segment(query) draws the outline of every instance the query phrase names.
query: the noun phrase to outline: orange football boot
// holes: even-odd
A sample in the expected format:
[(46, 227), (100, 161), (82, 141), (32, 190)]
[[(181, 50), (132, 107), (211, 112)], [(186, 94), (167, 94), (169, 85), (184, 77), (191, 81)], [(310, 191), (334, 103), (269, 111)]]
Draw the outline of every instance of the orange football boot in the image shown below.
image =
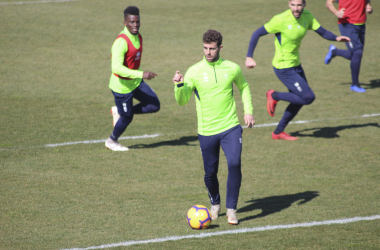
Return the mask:
[(276, 91), (273, 90), (268, 90), (266, 94), (267, 98), (267, 110), (269, 114), (269, 115), (273, 117), (275, 114), (275, 110), (277, 103), (277, 101), (272, 98), (272, 93)]
[(281, 140), (279, 139), (285, 140), (289, 140), (293, 141), (298, 139), (298, 137), (291, 136), (288, 134), (284, 132), (281, 132), (281, 133), (277, 135), (273, 132), (272, 135), (272, 139), (277, 140)]

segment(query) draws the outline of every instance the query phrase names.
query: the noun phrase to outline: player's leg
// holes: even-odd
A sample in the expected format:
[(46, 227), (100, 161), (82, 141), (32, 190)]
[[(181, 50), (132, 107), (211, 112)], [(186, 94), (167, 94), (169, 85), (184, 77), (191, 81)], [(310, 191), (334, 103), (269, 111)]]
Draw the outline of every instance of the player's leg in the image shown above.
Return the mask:
[(133, 91), (134, 93), (134, 98), (141, 102), (140, 103), (134, 106), (133, 109), (133, 113), (135, 114), (154, 113), (159, 111), (160, 107), (160, 102), (156, 94), (150, 86), (143, 81), (142, 81), (138, 87)]
[[(274, 116), (275, 114), (275, 109), (278, 101), (280, 100), (287, 101), (291, 103), (300, 105), (304, 105), (307, 103), (300, 96), (292, 93), (292, 91), (286, 92), (277, 92), (273, 90), (269, 90), (266, 94), (267, 100), (267, 111), (270, 116)], [(279, 69), (274, 68), (274, 71), (277, 77), (288, 87), (288, 84), (291, 88), (297, 89), (299, 83), (294, 79), (297, 72), (295, 72), (295, 67), (291, 67), (293, 68)], [(293, 86), (293, 84), (297, 85), (297, 86)]]
[(204, 166), (205, 175), (204, 176), (204, 180), (208, 193), (212, 206), (213, 205), (221, 204), (220, 203), (219, 183), (217, 176), (219, 164), (220, 142), (219, 135), (209, 136), (203, 136), (198, 134), (198, 138), (200, 143), (200, 145)]
[(241, 163), (242, 141), (242, 127), (239, 125), (227, 131), (222, 133), (221, 146), (225, 154), (227, 160), (228, 170), (227, 188), (226, 199), (226, 208), (235, 209), (237, 205), (240, 187), (242, 178), (241, 169)]
[(236, 210), (242, 178), (241, 167), (242, 138), (243, 128), (239, 125), (227, 131), (222, 133), (221, 146), (225, 154), (227, 160), (228, 170), (227, 186), (226, 199), (226, 203), (228, 222), (231, 224), (239, 224), (236, 215)]
[(350, 60), (351, 61), (350, 65), (352, 82), (350, 89), (356, 92), (365, 92), (365, 89), (360, 86), (359, 80), (359, 76), (361, 63), (363, 52), (365, 37), (365, 25), (355, 25), (347, 23), (348, 24), (339, 24), (340, 31), (343, 36), (347, 36), (352, 40), (346, 44), (348, 50), (340, 50), (336, 49), (333, 53), (337, 56), (340, 56)]
[(110, 137), (107, 139), (105, 144), (107, 148), (116, 151), (127, 151), (129, 148), (125, 147), (118, 143), (118, 139), (126, 129), (131, 122), (133, 118), (133, 93), (122, 94), (116, 93), (112, 91), (115, 99), (115, 103), (120, 117), (116, 123), (113, 131)]
[(364, 47), (365, 39), (365, 26), (364, 24), (362, 25), (352, 25), (352, 36), (353, 38), (350, 46), (352, 54), (351, 63), (350, 65), (352, 82), (351, 89), (352, 90), (356, 92), (366, 92), (366, 90), (360, 86), (359, 80), (359, 76)]
[(281, 100), (289, 102), (293, 104), (300, 105), (306, 105), (310, 104), (314, 101), (315, 97), (314, 93), (309, 86), (304, 72), (301, 66), (294, 67), (285, 69), (278, 69), (274, 68), (275, 73), (279, 80), (288, 88), (289, 92), (278, 92), (274, 91), (271, 96), (274, 100), (279, 101)]
[[(339, 49), (337, 49), (334, 45), (330, 45), (329, 49), (325, 57), (325, 64), (329, 64), (333, 58), (334, 58), (337, 56), (342, 57), (346, 59), (351, 60), (352, 56), (352, 51), (349, 49), (345, 50)], [(339, 29), (342, 36), (346, 36), (352, 39), (352, 35), (350, 27), (349, 28), (350, 24), (339, 24)], [(349, 43), (346, 43), (346, 46), (349, 48)]]
[(288, 89), (289, 91), (288, 93), (284, 92), (273, 92), (272, 98), (277, 101), (282, 100), (290, 102), (290, 104), (287, 108), (279, 124), (276, 129), (272, 134), (272, 138), (274, 139), (297, 140), (297, 137), (293, 137), (285, 133), (284, 131), (286, 127), (292, 119), (296, 116), (303, 105), (307, 105), (312, 103), (315, 99), (314, 93), (309, 86), (304, 72), (301, 66), (297, 66), (299, 67), (295, 67), (283, 70), (275, 69), (275, 72), (277, 76)]

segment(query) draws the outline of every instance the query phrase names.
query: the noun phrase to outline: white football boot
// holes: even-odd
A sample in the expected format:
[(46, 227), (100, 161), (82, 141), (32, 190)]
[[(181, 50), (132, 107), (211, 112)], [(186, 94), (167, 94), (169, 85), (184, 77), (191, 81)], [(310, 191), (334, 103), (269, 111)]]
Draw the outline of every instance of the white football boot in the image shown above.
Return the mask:
[(219, 213), (221, 210), (221, 205), (219, 204), (214, 204), (216, 205), (211, 205), (210, 214), (211, 212), (211, 219), (214, 220), (218, 218), (219, 214)]
[(114, 151), (127, 151), (130, 149), (126, 147), (121, 145), (120, 143), (116, 142), (109, 138), (108, 138), (105, 143), (106, 148), (111, 150)]
[(120, 116), (119, 114), (116, 106), (113, 106), (110, 111), (112, 116), (113, 116), (113, 125), (114, 127), (116, 123), (120, 117)]
[(236, 225), (238, 224), (238, 220), (236, 214), (236, 210), (232, 209), (227, 209), (227, 213), (226, 214), (228, 221), (229, 224)]

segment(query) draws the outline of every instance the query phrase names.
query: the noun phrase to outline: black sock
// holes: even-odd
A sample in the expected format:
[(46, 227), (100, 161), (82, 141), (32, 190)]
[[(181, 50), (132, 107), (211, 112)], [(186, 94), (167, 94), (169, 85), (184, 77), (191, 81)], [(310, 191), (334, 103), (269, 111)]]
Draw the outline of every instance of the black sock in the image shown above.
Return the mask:
[(274, 91), (276, 92), (273, 92), (271, 96), (272, 96), (272, 100), (273, 98), (276, 102), (277, 101), (279, 100), (278, 96), (278, 92)]
[(274, 134), (278, 135), (279, 134), (282, 132), (284, 132), (278, 129), (277, 128), (274, 132)]

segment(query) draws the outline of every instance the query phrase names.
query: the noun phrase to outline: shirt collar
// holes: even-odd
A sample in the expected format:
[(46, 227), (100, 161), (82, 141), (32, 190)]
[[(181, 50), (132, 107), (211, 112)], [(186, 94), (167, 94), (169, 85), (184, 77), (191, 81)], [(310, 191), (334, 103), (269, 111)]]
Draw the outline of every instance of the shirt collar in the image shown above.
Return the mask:
[(209, 65), (212, 66), (216, 65), (220, 65), (222, 63), (223, 59), (221, 59), (220, 55), (219, 58), (216, 62), (208, 62), (206, 58), (204, 57), (206, 56), (203, 56), (203, 60)]

